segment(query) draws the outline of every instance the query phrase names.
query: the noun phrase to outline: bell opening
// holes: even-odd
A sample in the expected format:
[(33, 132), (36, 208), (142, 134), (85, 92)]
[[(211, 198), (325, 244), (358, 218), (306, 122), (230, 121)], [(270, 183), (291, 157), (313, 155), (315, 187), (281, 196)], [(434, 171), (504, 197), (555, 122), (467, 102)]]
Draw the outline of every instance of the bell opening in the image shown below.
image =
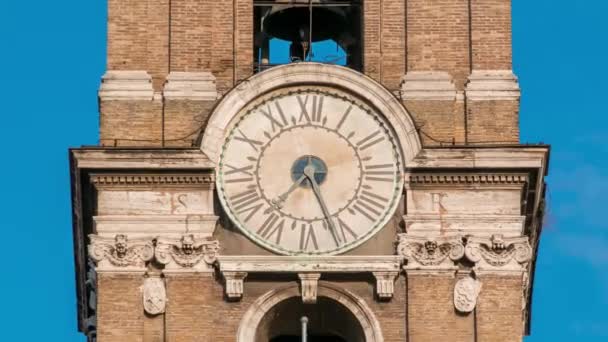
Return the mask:
[(337, 0), (278, 0), (272, 1), (254, 0), (254, 61), (256, 68), (256, 73), (276, 65), (306, 61), (342, 65), (358, 70), (362, 70), (362, 6), (361, 1)]

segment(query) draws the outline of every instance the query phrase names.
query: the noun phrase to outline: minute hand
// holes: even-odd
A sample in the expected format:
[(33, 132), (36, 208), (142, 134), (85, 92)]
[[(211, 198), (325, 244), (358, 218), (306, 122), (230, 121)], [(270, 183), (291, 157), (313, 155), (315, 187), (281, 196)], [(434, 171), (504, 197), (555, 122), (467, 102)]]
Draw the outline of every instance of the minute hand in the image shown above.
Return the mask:
[(331, 231), (335, 241), (338, 245), (340, 243), (340, 239), (336, 228), (334, 224), (332, 219), (323, 199), (319, 188), (317, 183), (314, 177), (314, 169), (305, 166), (304, 173), (311, 183), (313, 191), (319, 202), (322, 210), (326, 218)]

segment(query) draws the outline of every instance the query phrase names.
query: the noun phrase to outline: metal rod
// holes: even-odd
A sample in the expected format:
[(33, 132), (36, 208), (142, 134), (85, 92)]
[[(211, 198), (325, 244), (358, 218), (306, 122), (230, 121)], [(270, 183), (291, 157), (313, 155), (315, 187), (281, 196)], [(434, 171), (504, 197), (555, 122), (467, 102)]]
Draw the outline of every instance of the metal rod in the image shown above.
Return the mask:
[(307, 342), (307, 330), (308, 318), (305, 316), (303, 316), (300, 321), (301, 321), (302, 337), (302, 342)]

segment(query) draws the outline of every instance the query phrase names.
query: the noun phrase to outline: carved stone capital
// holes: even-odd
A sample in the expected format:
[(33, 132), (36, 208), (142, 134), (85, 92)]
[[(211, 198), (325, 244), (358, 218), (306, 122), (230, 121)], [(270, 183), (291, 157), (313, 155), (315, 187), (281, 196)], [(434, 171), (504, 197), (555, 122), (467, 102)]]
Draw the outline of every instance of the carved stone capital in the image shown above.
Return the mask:
[(98, 236), (99, 235), (89, 235), (91, 242), (88, 249), (89, 255), (97, 264), (96, 271), (122, 271), (145, 270), (146, 262), (152, 259), (154, 255), (154, 247), (151, 239), (138, 238), (129, 240), (127, 236), (123, 234), (117, 234), (114, 238)]
[(394, 291), (394, 282), (397, 276), (398, 276), (398, 272), (372, 272), (376, 280), (376, 292), (379, 299), (384, 300), (389, 300), (393, 297)]
[(154, 92), (151, 75), (144, 71), (135, 71), (109, 70), (103, 77), (98, 95), (101, 101), (117, 100), (120, 101), (128, 100), (135, 101), (152, 101), (154, 97)]
[(167, 301), (164, 281), (159, 277), (151, 277), (144, 280), (143, 293), (143, 305), (146, 313), (153, 315), (157, 315), (165, 312), (166, 302)]
[(462, 313), (468, 313), (472, 312), (475, 308), (477, 301), (478, 296), (481, 290), (482, 284), (480, 281), (469, 276), (457, 281), (454, 288), (454, 303), (456, 310)]
[(440, 236), (436, 237), (418, 236), (414, 236), (407, 234), (399, 234), (399, 241), (397, 249), (398, 254), (402, 255), (407, 260), (407, 264), (403, 269), (451, 269), (455, 268), (455, 262), (461, 259), (464, 255), (464, 245), (460, 236)]
[(225, 280), (225, 291), (226, 295), (229, 300), (237, 300), (241, 299), (243, 294), (244, 280), (247, 276), (247, 272), (223, 272), (223, 276)]
[(532, 250), (527, 237), (516, 237), (506, 238), (499, 234), (495, 234), (490, 237), (469, 237), (465, 249), (465, 254), (468, 259), (476, 264), (475, 268), (479, 270), (524, 271), (532, 256)]
[(301, 282), (301, 291), (302, 299), (303, 303), (308, 304), (314, 304), (317, 302), (318, 282), (321, 275), (320, 273), (298, 273), (298, 276)]
[(447, 101), (455, 101), (457, 96), (457, 91), (452, 78), (449, 73), (445, 72), (429, 71), (410, 71), (402, 78), (401, 93), (404, 100), (424, 100)]
[(219, 249), (219, 241), (206, 238), (198, 238), (191, 234), (186, 234), (180, 239), (162, 238), (158, 238), (155, 253), (155, 257), (158, 262), (165, 265), (165, 270), (192, 270), (209, 272), (213, 271), (212, 265), (216, 262)]

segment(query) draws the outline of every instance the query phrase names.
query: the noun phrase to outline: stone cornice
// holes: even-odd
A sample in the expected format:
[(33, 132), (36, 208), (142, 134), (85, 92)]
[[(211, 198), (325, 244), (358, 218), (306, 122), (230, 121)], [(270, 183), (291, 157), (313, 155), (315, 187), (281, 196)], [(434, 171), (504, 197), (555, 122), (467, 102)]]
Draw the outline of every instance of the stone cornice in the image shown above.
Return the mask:
[(366, 272), (399, 271), (402, 258), (399, 256), (313, 256), (253, 256), (249, 255), (235, 256), (227, 256), (223, 255), (218, 257), (220, 271), (237, 271), (253, 273), (302, 273), (306, 272), (335, 273), (357, 273)]
[(128, 148), (98, 147), (84, 147), (70, 150), (73, 166), (79, 169), (131, 170), (212, 170), (216, 167), (210, 161), (206, 155), (196, 148), (178, 148), (174, 149), (164, 148)]
[(215, 179), (214, 175), (210, 173), (206, 174), (130, 174), (108, 173), (102, 174), (90, 174), (91, 183), (97, 188), (110, 187), (148, 187), (152, 186), (159, 187), (188, 187), (186, 188), (200, 187), (212, 189), (214, 185)]

